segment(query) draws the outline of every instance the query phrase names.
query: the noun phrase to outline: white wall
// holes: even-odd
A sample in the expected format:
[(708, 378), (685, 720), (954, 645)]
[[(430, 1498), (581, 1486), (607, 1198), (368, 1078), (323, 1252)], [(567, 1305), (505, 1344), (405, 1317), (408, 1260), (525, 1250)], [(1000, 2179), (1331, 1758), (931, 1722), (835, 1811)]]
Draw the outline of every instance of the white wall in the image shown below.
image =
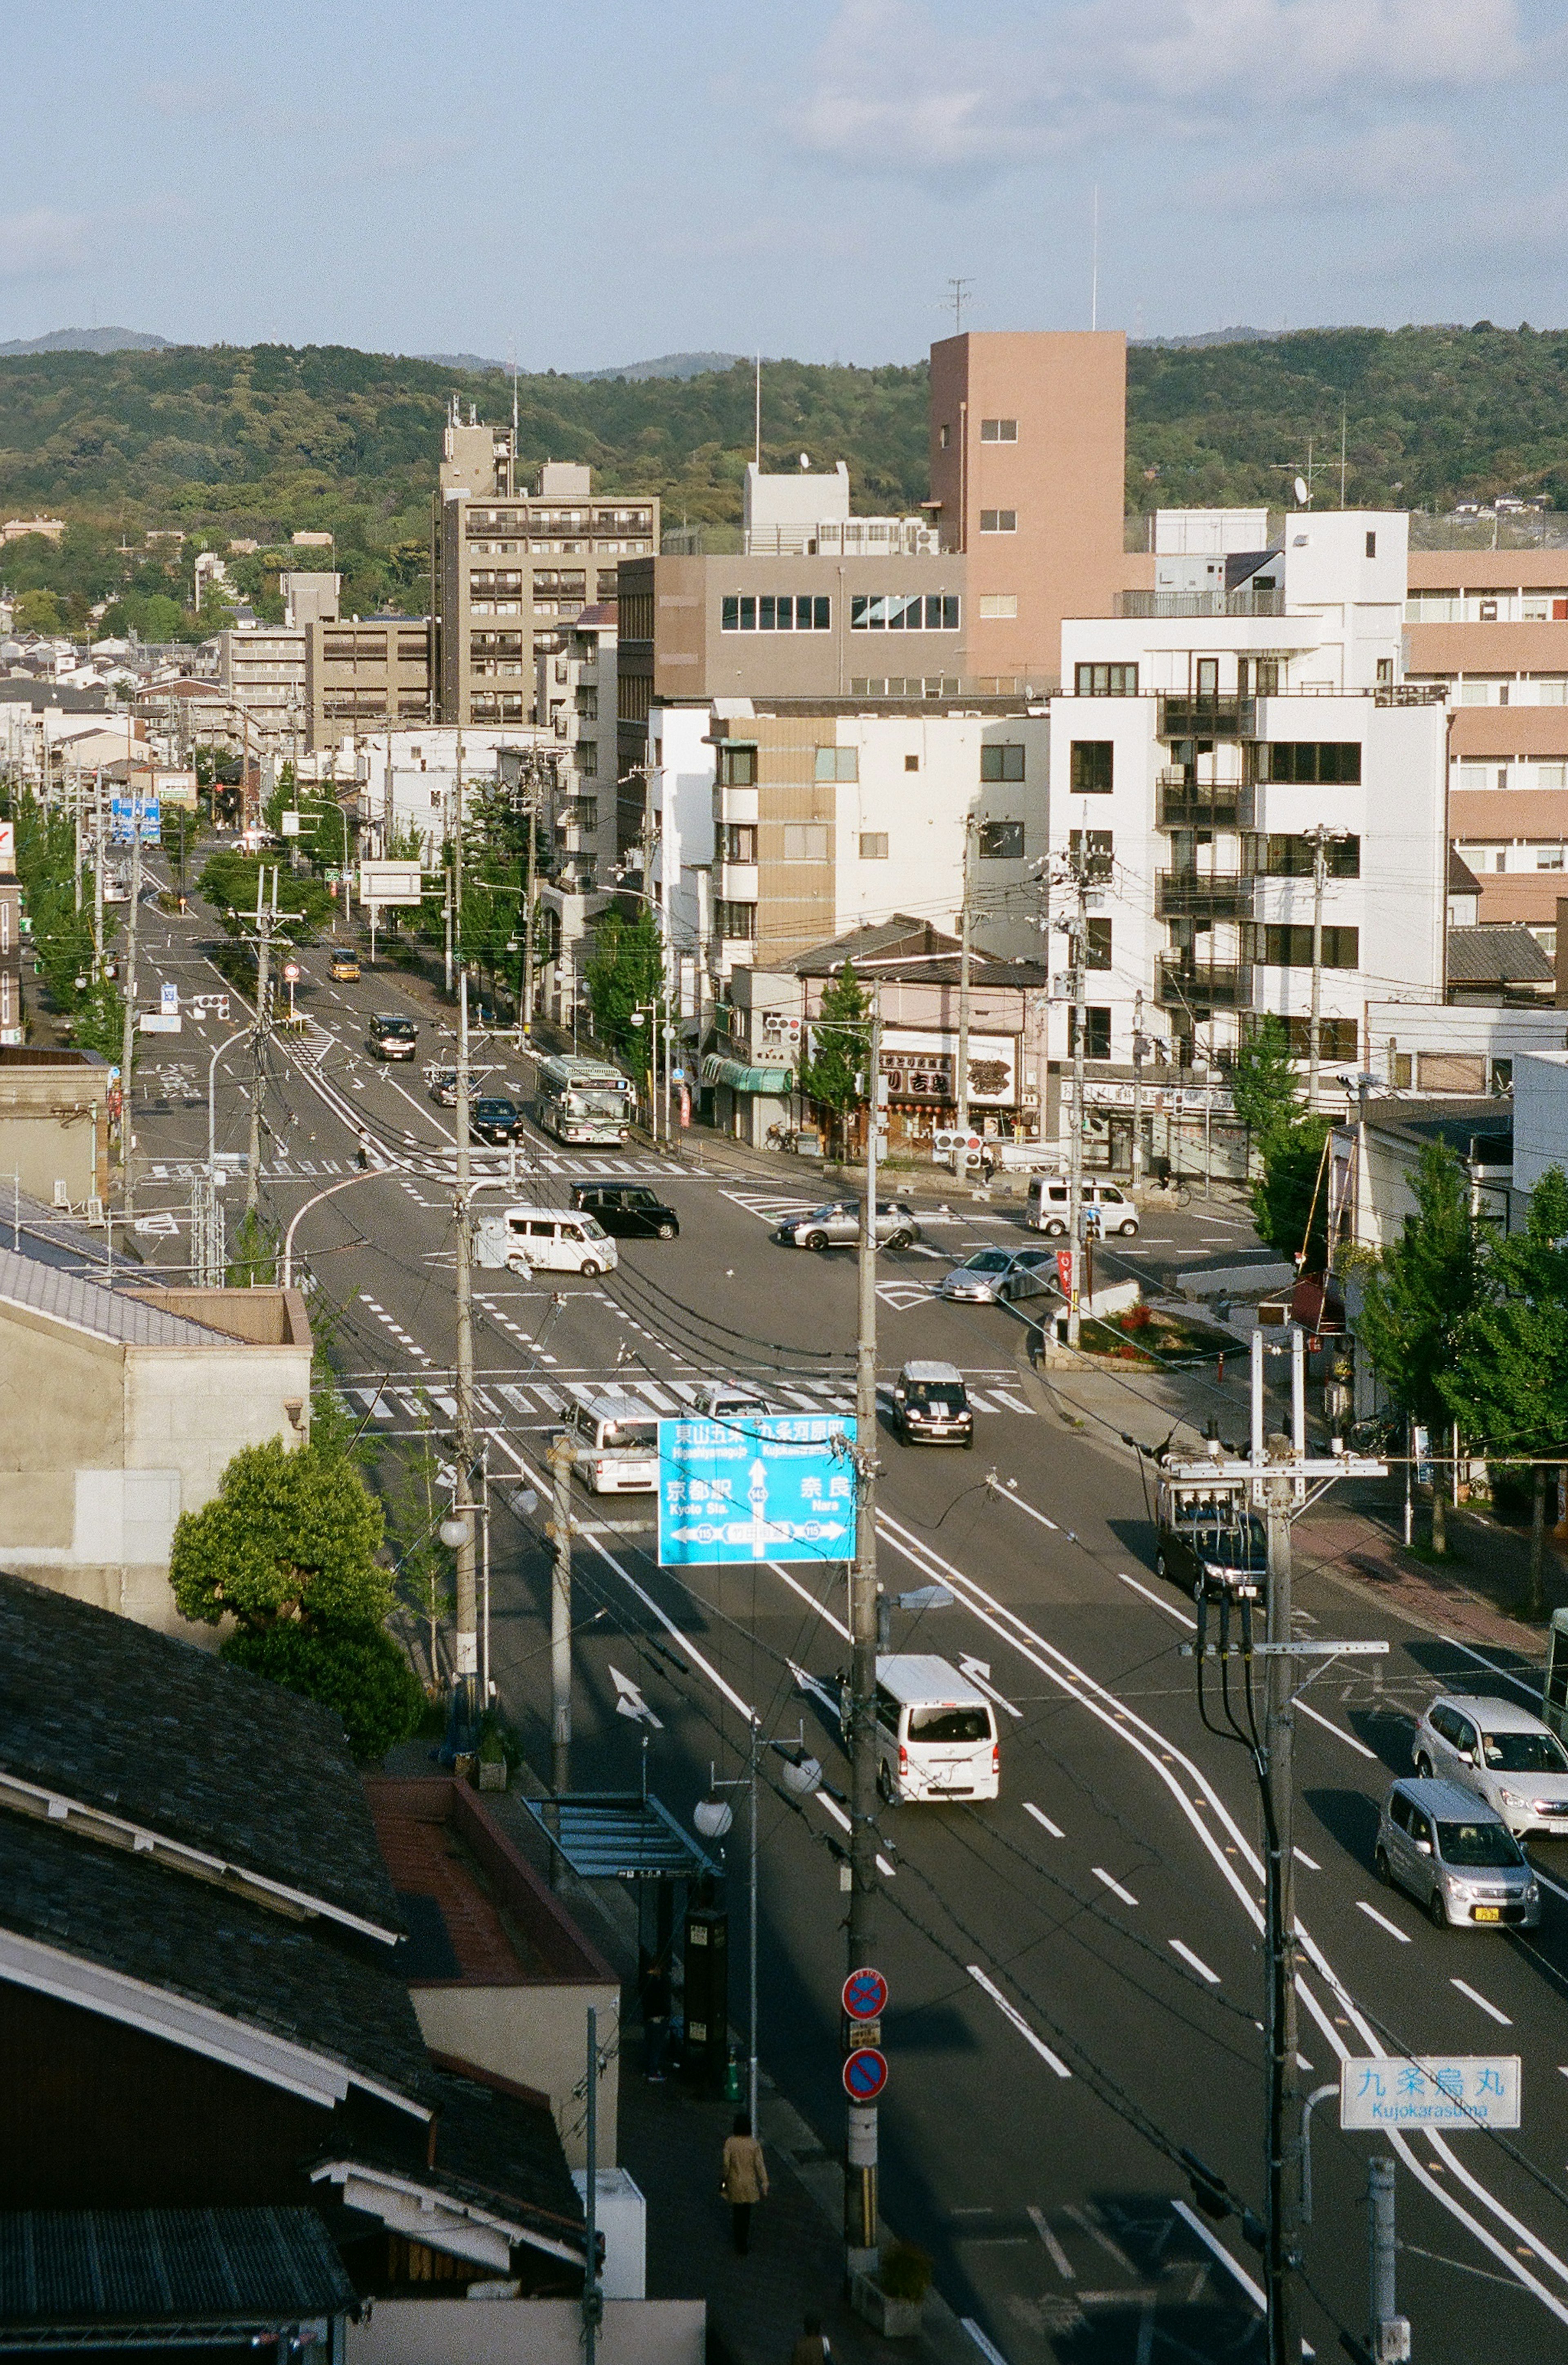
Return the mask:
[(814, 473), (804, 470), (772, 473), (761, 472), (754, 463), (746, 465), (743, 486), (743, 528), (748, 532), (755, 527), (796, 526), (810, 527), (823, 521), (848, 520), (850, 512), (850, 488), (847, 464), (841, 460), (831, 473)]
[(698, 951), (704, 909), (696, 869), (711, 866), (714, 858), (713, 800), (714, 748), (707, 743), (711, 727), (710, 708), (654, 707), (649, 716), (649, 801), (661, 819), (654, 883), (662, 913), (665, 940), (673, 956), (683, 962)]
[(1528, 1052), (1516, 1059), (1514, 1072), (1514, 1188), (1517, 1195), (1529, 1196), (1545, 1171), (1555, 1166), (1568, 1174), (1568, 1051)]
[[(346, 2365), (582, 2365), (581, 2305), (575, 2300), (519, 2299), (379, 2300), (371, 2303), (361, 2321), (346, 2325)], [(706, 2302), (700, 2300), (607, 2300), (596, 2346), (600, 2365), (705, 2365)]]

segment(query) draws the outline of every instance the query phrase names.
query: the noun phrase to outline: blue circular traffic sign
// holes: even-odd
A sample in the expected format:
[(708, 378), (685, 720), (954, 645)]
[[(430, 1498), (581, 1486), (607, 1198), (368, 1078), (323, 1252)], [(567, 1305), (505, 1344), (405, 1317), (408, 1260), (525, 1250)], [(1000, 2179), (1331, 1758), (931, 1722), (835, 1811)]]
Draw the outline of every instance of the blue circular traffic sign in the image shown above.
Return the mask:
[(887, 2082), (889, 2064), (880, 2050), (871, 2046), (860, 2046), (850, 2052), (844, 2062), (842, 2085), (852, 2102), (866, 2103), (876, 2100)]
[(887, 1979), (879, 1971), (870, 1967), (862, 1967), (851, 1973), (845, 1981), (842, 1992), (843, 2010), (851, 2020), (864, 2022), (878, 2019), (887, 2005), (889, 1993)]

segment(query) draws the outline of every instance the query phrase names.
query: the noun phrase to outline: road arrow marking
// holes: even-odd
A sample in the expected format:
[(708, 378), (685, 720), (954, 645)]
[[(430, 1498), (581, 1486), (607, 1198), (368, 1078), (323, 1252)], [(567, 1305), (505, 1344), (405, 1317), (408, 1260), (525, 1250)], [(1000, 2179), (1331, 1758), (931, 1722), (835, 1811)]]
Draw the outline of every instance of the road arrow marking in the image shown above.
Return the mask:
[(611, 1664), (608, 1669), (617, 1689), (617, 1712), (634, 1721), (644, 1721), (655, 1730), (663, 1730), (662, 1721), (647, 1705), (638, 1686)]
[(966, 1655), (960, 1657), (958, 1663), (960, 1671), (974, 1687), (1016, 1720), (1022, 1721), (1024, 1712), (991, 1686), (989, 1680), (991, 1670), (990, 1664)]

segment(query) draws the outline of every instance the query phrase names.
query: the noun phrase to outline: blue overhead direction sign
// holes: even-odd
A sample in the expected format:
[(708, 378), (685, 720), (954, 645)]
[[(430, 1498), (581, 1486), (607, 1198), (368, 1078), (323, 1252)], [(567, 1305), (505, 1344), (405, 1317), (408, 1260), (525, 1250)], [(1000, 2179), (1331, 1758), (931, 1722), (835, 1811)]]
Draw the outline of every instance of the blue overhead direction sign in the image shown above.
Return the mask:
[(742, 1421), (666, 1418), (659, 1420), (658, 1559), (661, 1565), (848, 1559), (854, 1555), (856, 1521), (855, 1418), (834, 1414), (759, 1415)]

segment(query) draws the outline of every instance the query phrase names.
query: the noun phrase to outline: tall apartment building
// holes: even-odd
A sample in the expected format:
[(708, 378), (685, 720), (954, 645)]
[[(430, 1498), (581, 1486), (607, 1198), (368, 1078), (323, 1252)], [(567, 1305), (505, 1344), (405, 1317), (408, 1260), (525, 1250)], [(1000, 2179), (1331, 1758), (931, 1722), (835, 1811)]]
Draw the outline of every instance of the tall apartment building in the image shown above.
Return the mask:
[(1409, 554), (1405, 663), (1406, 678), (1443, 688), (1451, 708), (1449, 828), (1460, 853), (1479, 880), (1481, 924), (1513, 923), (1526, 925), (1550, 955), (1556, 950), (1557, 900), (1568, 888), (1568, 550), (1433, 551)]
[(552, 928), (550, 958), (541, 979), (541, 1002), (548, 1015), (568, 1024), (579, 992), (593, 925), (610, 902), (620, 854), (618, 838), (617, 611), (613, 600), (584, 608), (557, 650), (539, 656), (535, 701), (541, 743), (557, 755), (554, 788), (540, 820), (545, 870), (540, 897)]
[[(1323, 909), (1322, 1046), (1327, 1060), (1369, 1065), (1368, 1004), (1440, 1004), (1445, 986), (1447, 722), (1440, 688), (1400, 679), (1407, 520), (1391, 513), (1302, 513), (1287, 519), (1282, 546), (1255, 554), (1242, 581), (1209, 602), (1184, 588), (1148, 596), (1146, 614), (1070, 622), (1063, 629), (1064, 692), (1050, 701), (1051, 847), (1059, 858), (1077, 853), (1098, 867), (1103, 881), (1089, 925), (1087, 1057), (1131, 1061), (1137, 1036), (1184, 1064), (1226, 1059), (1262, 1013), (1282, 1017), (1298, 1057), (1307, 1051), (1314, 907), (1312, 829), (1332, 829)], [(1052, 1010), (1053, 1056), (1070, 1056), (1070, 1008)], [(1248, 597), (1247, 586), (1266, 571), (1279, 597)]]
[[(218, 686), (224, 699), (248, 717), (251, 734), (285, 755), (302, 739), (306, 725), (306, 674), (307, 633), (304, 625), (228, 627), (218, 636)], [(238, 735), (241, 717), (230, 717), (234, 735)]]
[(348, 621), (314, 616), (302, 629), (305, 642), (304, 701), (309, 750), (318, 753), (337, 747), (346, 736), (431, 720), (431, 626), (425, 619), (394, 615)]
[(521, 723), (532, 720), (537, 660), (557, 651), (584, 607), (615, 598), (620, 561), (649, 556), (658, 550), (660, 521), (656, 498), (594, 497), (589, 468), (575, 464), (544, 462), (534, 493), (521, 491), (511, 426), (483, 427), (473, 413), (465, 423), (454, 400), (444, 435), (431, 527), (432, 664), (438, 715), (442, 723)]

